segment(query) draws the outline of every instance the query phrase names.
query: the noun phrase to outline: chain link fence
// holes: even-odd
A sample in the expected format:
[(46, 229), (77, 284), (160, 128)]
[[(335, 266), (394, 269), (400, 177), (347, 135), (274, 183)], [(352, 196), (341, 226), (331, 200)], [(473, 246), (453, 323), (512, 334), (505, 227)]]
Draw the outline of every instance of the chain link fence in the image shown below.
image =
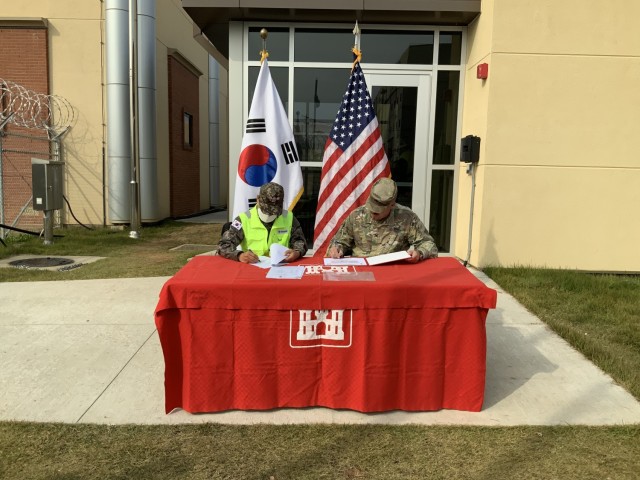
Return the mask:
[[(74, 121), (75, 109), (62, 97), (41, 94), (31, 91), (13, 82), (0, 78), (0, 239), (4, 239), (10, 234), (23, 230), (40, 232), (43, 228), (43, 212), (33, 210), (31, 158), (62, 161), (61, 154), (61, 139)], [(60, 226), (62, 221), (60, 210), (56, 210), (53, 217), (55, 226)]]

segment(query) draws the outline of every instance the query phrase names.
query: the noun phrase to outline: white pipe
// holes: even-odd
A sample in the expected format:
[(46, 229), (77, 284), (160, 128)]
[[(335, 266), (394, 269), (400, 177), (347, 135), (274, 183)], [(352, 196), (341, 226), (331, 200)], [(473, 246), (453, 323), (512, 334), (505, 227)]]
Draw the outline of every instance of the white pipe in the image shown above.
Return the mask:
[(129, 190), (131, 149), (130, 136), (129, 95), (129, 66), (128, 53), (129, 37), (128, 0), (106, 0), (105, 9), (106, 88), (107, 102), (107, 134), (108, 218), (111, 223), (128, 222), (130, 218), (130, 194)]
[[(131, 220), (131, 138), (129, 76), (129, 7), (128, 0), (106, 0), (105, 6), (107, 103), (108, 215), (109, 221), (113, 223), (125, 223)], [(138, 0), (138, 69), (139, 135), (138, 139), (140, 160), (139, 165), (139, 192), (141, 205), (139, 211), (143, 221), (155, 221), (159, 219), (158, 207), (156, 133), (156, 13), (155, 0)]]
[(140, 159), (139, 182), (142, 220), (150, 222), (160, 220), (158, 206), (157, 158), (156, 143), (156, 5), (155, 0), (138, 0), (138, 87), (139, 111), (139, 149)]

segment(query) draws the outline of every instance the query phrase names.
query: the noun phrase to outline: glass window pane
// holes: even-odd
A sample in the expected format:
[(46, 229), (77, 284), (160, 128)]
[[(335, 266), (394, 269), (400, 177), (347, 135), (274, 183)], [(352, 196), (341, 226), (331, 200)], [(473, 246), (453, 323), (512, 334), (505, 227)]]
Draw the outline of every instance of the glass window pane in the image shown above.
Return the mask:
[(184, 112), (183, 115), (183, 147), (193, 147), (193, 117), (190, 113)]
[(354, 44), (354, 36), (351, 29), (296, 29), (294, 38), (295, 50), (294, 57), (295, 61), (316, 62), (352, 62), (353, 56), (351, 49)]
[[(433, 63), (434, 34), (432, 31), (418, 32), (386, 30), (366, 30), (362, 32), (361, 46), (363, 53), (363, 63), (410, 64), (418, 64), (429, 65)], [(354, 39), (351, 29), (316, 29), (295, 29), (295, 52), (294, 57), (296, 61), (323, 62), (350, 62), (352, 58), (351, 49)], [(439, 63), (443, 65), (461, 65), (462, 32), (442, 32), (440, 36), (439, 51)], [(268, 31), (267, 46), (270, 60), (288, 61), (289, 57), (289, 28), (271, 27)], [(263, 42), (259, 35), (261, 27), (251, 27), (249, 31), (248, 60), (259, 60)]]
[(313, 245), (313, 231), (315, 222), (315, 218), (320, 185), (321, 167), (302, 167), (304, 192), (293, 210), (295, 217), (299, 220), (309, 247)]
[(461, 61), (462, 32), (440, 32), (439, 49), (439, 58), (438, 63), (441, 65), (460, 65)]
[[(433, 64), (434, 35), (433, 31), (418, 32), (381, 30), (364, 30), (361, 39), (362, 58), (363, 64), (379, 63), (394, 64)], [(351, 62), (353, 57), (351, 51), (354, 42), (354, 38), (351, 29), (344, 30), (332, 29), (295, 29), (295, 53), (294, 57), (296, 61), (322, 62)]]
[[(288, 112), (288, 67), (273, 67), (269, 66), (269, 70), (285, 110), (285, 112)], [(248, 96), (248, 100), (247, 114), (249, 112), (255, 89), (259, 72), (261, 67), (249, 67), (248, 78), (249, 87)]]
[[(265, 27), (268, 31), (268, 35), (266, 41), (266, 45), (270, 61), (289, 61), (289, 28)], [(260, 31), (263, 27), (250, 27), (248, 37), (248, 61), (259, 61), (261, 58), (261, 52), (263, 48), (263, 42), (260, 36)]]
[(350, 73), (349, 69), (296, 68), (294, 72), (294, 88), (293, 129), (301, 161), (322, 161), (325, 144), (339, 108), (349, 80)]
[(452, 209), (453, 189), (453, 182), (454, 172), (450, 170), (434, 170), (432, 177), (430, 209), (429, 224), (428, 229), (435, 241), (439, 251), (445, 253), (450, 251), (450, 240)]
[(392, 178), (397, 182), (398, 188), (397, 203), (412, 208), (414, 156), (415, 128), (417, 108), (417, 99), (418, 89), (414, 87), (380, 86), (374, 86), (371, 91), (371, 95), (379, 125), (384, 146), (391, 168)]
[(439, 71), (437, 80), (436, 109), (434, 129), (434, 150), (433, 154), (434, 164), (440, 164), (453, 165), (455, 162), (455, 146), (457, 125), (458, 103), (460, 72), (456, 71)]
[(414, 64), (424, 64), (428, 65), (433, 64), (434, 33), (430, 31), (418, 32), (382, 30), (366, 30), (362, 32), (361, 47), (363, 54), (362, 63)]

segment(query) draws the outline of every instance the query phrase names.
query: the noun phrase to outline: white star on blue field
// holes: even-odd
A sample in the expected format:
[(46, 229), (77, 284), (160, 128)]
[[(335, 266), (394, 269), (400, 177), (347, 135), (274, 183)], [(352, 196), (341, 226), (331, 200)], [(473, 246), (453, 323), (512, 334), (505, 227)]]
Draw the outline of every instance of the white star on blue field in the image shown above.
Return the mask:
[(348, 88), (343, 98), (341, 107), (336, 117), (330, 134), (332, 139), (343, 151), (348, 148), (375, 116), (367, 86), (359, 63), (357, 63), (350, 77)]

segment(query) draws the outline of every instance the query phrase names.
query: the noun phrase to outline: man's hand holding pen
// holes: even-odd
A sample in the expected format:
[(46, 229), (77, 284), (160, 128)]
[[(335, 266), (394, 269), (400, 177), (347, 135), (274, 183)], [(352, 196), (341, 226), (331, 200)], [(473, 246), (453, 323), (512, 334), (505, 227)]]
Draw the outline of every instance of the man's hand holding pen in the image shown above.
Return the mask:
[[(238, 260), (243, 263), (256, 263), (260, 261), (259, 257), (252, 251), (248, 249), (248, 251), (240, 253)], [(290, 249), (285, 252), (284, 259), (285, 262), (288, 263), (292, 262), (300, 258), (300, 252), (296, 250)]]
[(246, 251), (248, 252), (243, 252), (239, 254), (238, 260), (243, 263), (256, 263), (259, 261), (259, 257), (253, 252), (250, 250)]

